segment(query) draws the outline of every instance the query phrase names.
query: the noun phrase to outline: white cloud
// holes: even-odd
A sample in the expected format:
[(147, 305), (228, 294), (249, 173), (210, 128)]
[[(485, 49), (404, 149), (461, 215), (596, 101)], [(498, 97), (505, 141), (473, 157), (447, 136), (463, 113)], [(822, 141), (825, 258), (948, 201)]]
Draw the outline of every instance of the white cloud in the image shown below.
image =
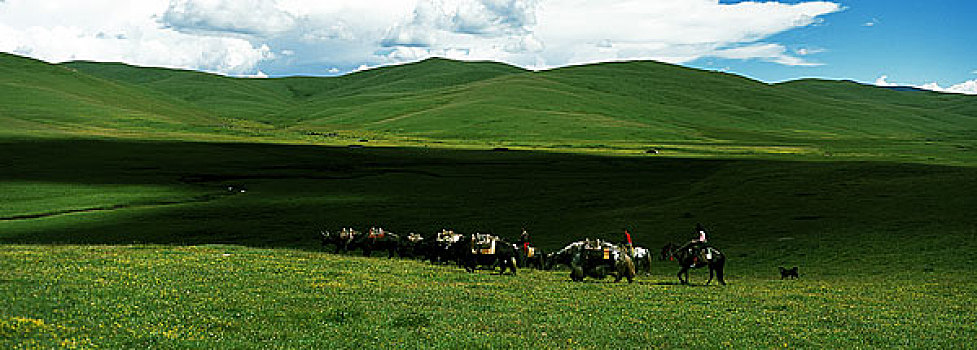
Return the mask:
[(296, 18), (291, 14), (283, 10), (273, 1), (255, 0), (173, 0), (160, 18), (159, 22), (178, 31), (191, 33), (214, 34), (236, 33), (248, 35), (272, 35), (291, 30), (296, 24)]
[(717, 57), (733, 59), (758, 59), (790, 66), (817, 66), (822, 64), (818, 63), (808, 62), (800, 58), (788, 55), (787, 50), (784, 46), (777, 44), (768, 44), (756, 44), (725, 49), (716, 50), (713, 55)]
[(973, 95), (977, 95), (977, 79), (967, 81), (945, 88), (941, 86), (936, 82), (932, 82), (920, 85), (902, 84), (887, 82), (888, 76), (882, 75), (875, 81), (875, 85), (884, 87), (901, 86), (912, 86), (921, 89), (939, 92), (950, 93)]
[(891, 83), (887, 81), (888, 77), (887, 75), (883, 75), (876, 79), (876, 80), (874, 84), (877, 86), (888, 87), (893, 86), (897, 86), (897, 84)]
[(964, 94), (973, 95), (977, 95), (977, 79), (973, 80), (970, 80), (962, 83), (956, 84), (944, 89), (941, 89), (938, 84), (930, 83), (934, 85), (934, 91), (940, 91), (944, 92)]
[(255, 74), (251, 74), (241, 75), (238, 77), (249, 78), (255, 78), (259, 79), (268, 78), (269, 76), (265, 73), (260, 70), (258, 70)]
[(818, 48), (799, 48), (794, 51), (797, 55), (801, 56), (805, 56), (817, 54), (822, 53), (828, 51), (826, 49)]
[(167, 8), (167, 1), (152, 1), (118, 2), (105, 0), (77, 2), (10, 0), (0, 5), (0, 51), (19, 53), (51, 62), (76, 60), (118, 61), (139, 65), (191, 69), (232, 74), (247, 74), (255, 72), (258, 62), (275, 57), (267, 45), (229, 36), (192, 35), (160, 27), (153, 16)]
[(235, 75), (255, 75), (259, 67), (276, 75), (287, 74), (301, 66), (312, 72), (334, 67), (346, 71), (438, 56), (471, 60), (496, 60), (531, 68), (543, 68), (611, 60), (652, 59), (680, 64), (704, 57), (759, 60), (794, 66), (819, 65), (802, 57), (815, 53), (811, 48), (790, 52), (782, 44), (764, 41), (774, 34), (819, 23), (824, 15), (842, 10), (837, 2), (811, 1), (790, 4), (773, 1), (723, 4), (716, 0), (355, 0), (308, 1), (304, 0), (147, 0), (127, 2), (104, 0), (70, 2), (51, 0), (8, 0), (0, 4), (0, 51), (16, 52), (55, 62), (76, 59), (119, 61), (135, 64), (196, 69)]
[(877, 18), (873, 18), (868, 22), (865, 23), (861, 26), (868, 27), (873, 27), (881, 23)]

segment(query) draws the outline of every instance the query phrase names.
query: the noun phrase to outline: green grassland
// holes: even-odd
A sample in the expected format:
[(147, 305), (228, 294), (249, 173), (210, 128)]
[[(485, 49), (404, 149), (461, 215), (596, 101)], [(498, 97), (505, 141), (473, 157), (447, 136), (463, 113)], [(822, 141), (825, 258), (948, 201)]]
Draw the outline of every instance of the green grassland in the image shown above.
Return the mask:
[(585, 348), (967, 348), (977, 333), (973, 305), (975, 288), (973, 276), (936, 272), (887, 276), (822, 276), (810, 272), (795, 282), (751, 275), (741, 263), (732, 265), (738, 271), (726, 288), (671, 285), (672, 266), (655, 265), (656, 274), (629, 284), (567, 282), (566, 274), (522, 270), (518, 276), (496, 276), (485, 273), (468, 274), (457, 268), (407, 261), (338, 256), (321, 252), (217, 246), (176, 247), (172, 246), (12, 246), (0, 253), (0, 274), (5, 318), (0, 318), (0, 343), (9, 348), (55, 347), (154, 348)]
[[(972, 314), (976, 277), (969, 262), (977, 257), (977, 221), (972, 214), (977, 193), (975, 168), (883, 162), (822, 162), (616, 157), (538, 152), (504, 152), (411, 148), (364, 148), (217, 143), (48, 140), (3, 143), (5, 211), (0, 230), (4, 251), (0, 288), (3, 341), (12, 346), (187, 347), (441, 347), (450, 348), (530, 346), (586, 348), (627, 347), (964, 347), (977, 332)], [(571, 283), (566, 273), (521, 270), (519, 276), (495, 276), (417, 262), (332, 255), (318, 248), (316, 228), (379, 225), (397, 232), (433, 232), (443, 227), (513, 236), (525, 225), (543, 248), (554, 249), (581, 237), (621, 240), (624, 227), (630, 229), (638, 244), (651, 247), (687, 238), (695, 221), (710, 227), (712, 241), (729, 255), (727, 288), (675, 286), (677, 266), (661, 261), (635, 284)], [(777, 265), (801, 265), (800, 281), (779, 281)], [(53, 215), (35, 218), (11, 218), (41, 210)], [(227, 193), (227, 185), (247, 187), (247, 193)], [(75, 208), (108, 208), (98, 211), (61, 213)], [(707, 276), (697, 270), (692, 281), (701, 284)]]
[[(977, 280), (972, 263), (977, 257), (977, 101), (974, 97), (881, 89), (847, 82), (806, 80), (770, 85), (735, 76), (650, 62), (613, 63), (531, 72), (500, 64), (431, 60), (332, 78), (235, 79), (201, 73), (84, 62), (54, 65), (0, 53), (0, 348), (284, 347), (321, 348), (403, 347), (482, 348), (533, 347), (556, 348), (778, 348), (966, 348), (977, 334), (973, 313)], [(696, 221), (707, 225), (711, 241), (728, 255), (728, 287), (678, 286), (673, 263), (659, 262), (634, 284), (570, 283), (566, 272), (520, 271), (518, 276), (497, 276), (411, 261), (333, 255), (318, 247), (318, 229), (381, 226), (398, 233), (431, 233), (444, 228), (514, 237), (525, 226), (539, 246), (551, 250), (585, 237), (620, 240), (627, 228), (639, 245), (654, 248), (688, 239)], [(775, 267), (800, 265), (801, 280), (781, 281)], [(692, 282), (703, 283), (705, 271), (696, 271)]]

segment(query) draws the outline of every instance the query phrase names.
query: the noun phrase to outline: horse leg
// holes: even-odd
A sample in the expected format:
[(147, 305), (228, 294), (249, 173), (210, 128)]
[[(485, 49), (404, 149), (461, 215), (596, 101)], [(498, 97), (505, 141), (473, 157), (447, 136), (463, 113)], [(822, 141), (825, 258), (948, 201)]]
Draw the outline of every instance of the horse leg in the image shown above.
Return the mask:
[(514, 258), (510, 258), (510, 269), (512, 273), (513, 277), (514, 276), (517, 274), (517, 270), (516, 259)]
[[(677, 276), (680, 281), (680, 284), (688, 284), (688, 276), (687, 272), (688, 268), (684, 266), (683, 266), (678, 273)], [(684, 280), (682, 276), (685, 272), (686, 276)]]
[(724, 280), (724, 262), (726, 261), (721, 261), (717, 266), (716, 272), (717, 276), (717, 281), (718, 279), (719, 284), (725, 286), (726, 284)]
[(713, 279), (714, 275), (714, 268), (712, 264), (710, 262), (709, 267), (710, 276), (709, 278), (705, 285), (709, 285)]

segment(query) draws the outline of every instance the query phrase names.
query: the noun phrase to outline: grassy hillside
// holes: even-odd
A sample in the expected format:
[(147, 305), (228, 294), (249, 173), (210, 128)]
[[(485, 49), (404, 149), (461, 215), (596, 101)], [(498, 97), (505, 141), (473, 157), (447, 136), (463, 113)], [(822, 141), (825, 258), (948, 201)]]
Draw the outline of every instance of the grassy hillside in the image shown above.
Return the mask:
[(65, 67), (47, 64), (26, 58), (0, 53), (0, 127), (0, 135), (19, 135), (26, 136), (78, 134), (124, 136), (126, 132), (137, 130), (187, 129), (210, 123), (214, 120), (208, 113), (182, 103), (177, 99), (135, 87), (130, 84), (97, 78)]
[[(166, 116), (197, 115), (207, 118), (203, 123), (178, 120), (154, 128), (174, 139), (243, 139), (296, 143), (344, 144), (364, 137), (388, 145), (448, 145), (474, 147), (498, 146), (558, 149), (640, 152), (651, 147), (666, 149), (665, 156), (764, 156), (790, 154), (811, 160), (829, 154), (841, 158), (966, 164), (973, 161), (977, 126), (977, 97), (913, 91), (897, 91), (844, 82), (807, 80), (771, 85), (732, 75), (652, 62), (624, 62), (571, 67), (541, 72), (529, 72), (502, 64), (434, 59), (329, 78), (246, 79), (222, 77), (202, 73), (85, 62), (67, 63), (71, 71), (33, 61), (5, 54), (0, 64), (37, 78), (32, 86), (47, 86), (64, 94), (77, 94), (76, 90), (95, 91), (115, 98), (86, 101), (86, 106), (97, 106), (86, 120), (76, 120), (81, 112), (66, 104), (35, 106), (31, 110), (13, 100), (3, 112), (8, 134), (29, 134), (24, 125), (37, 122), (44, 115), (74, 117), (68, 125), (78, 128), (93, 124), (105, 125), (104, 134), (125, 137), (134, 129), (113, 111), (151, 102), (156, 109), (175, 104), (182, 112), (167, 112)], [(118, 94), (107, 87), (74, 87), (81, 81), (111, 82), (130, 94)], [(3, 86), (9, 96), (34, 92), (10, 81)], [(51, 98), (38, 95), (25, 101), (47, 101)]]

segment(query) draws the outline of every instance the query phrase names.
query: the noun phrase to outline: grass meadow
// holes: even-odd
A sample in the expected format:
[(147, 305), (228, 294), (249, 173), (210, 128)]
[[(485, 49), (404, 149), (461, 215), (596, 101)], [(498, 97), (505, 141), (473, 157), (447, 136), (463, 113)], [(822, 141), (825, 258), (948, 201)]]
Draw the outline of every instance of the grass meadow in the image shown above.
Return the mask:
[[(248, 248), (240, 246), (31, 246), (9, 246), (1, 253), (3, 317), (0, 321), (0, 343), (6, 348), (585, 348), (967, 348), (977, 334), (977, 319), (973, 312), (976, 288), (973, 276), (937, 268), (924, 272), (897, 271), (893, 274), (820, 275), (805, 265), (798, 280), (779, 280), (764, 266), (748, 266), (731, 259), (728, 287), (674, 285), (674, 266), (665, 262), (655, 264), (652, 276), (643, 276), (632, 284), (601, 281), (570, 283), (566, 272), (523, 270), (516, 276), (489, 275), (486, 271), (470, 274), (452, 266), (435, 266), (422, 262), (343, 256), (305, 250)], [(701, 271), (692, 278), (701, 283), (704, 277)]]
[[(106, 140), (6, 140), (0, 148), (3, 207), (0, 213), (0, 346), (7, 348), (531, 348), (967, 348), (977, 335), (974, 305), (977, 279), (971, 263), (977, 257), (976, 170), (972, 167), (878, 161), (815, 161), (778, 157), (730, 159), (457, 150), (429, 148), (371, 148)], [(465, 232), (490, 232), (513, 238), (526, 226), (535, 242), (549, 251), (584, 236), (618, 240), (630, 229), (637, 244), (654, 249), (669, 241), (686, 241), (696, 221), (707, 225), (712, 242), (729, 256), (726, 287), (676, 286), (677, 266), (661, 261), (633, 284), (597, 281), (570, 283), (567, 271), (520, 270), (518, 276), (499, 276), (407, 260), (334, 255), (318, 247), (317, 229), (381, 226), (396, 232), (432, 233), (445, 227)], [(781, 281), (776, 266), (800, 266), (801, 279)], [(702, 285), (708, 274), (695, 270), (692, 283)]]

